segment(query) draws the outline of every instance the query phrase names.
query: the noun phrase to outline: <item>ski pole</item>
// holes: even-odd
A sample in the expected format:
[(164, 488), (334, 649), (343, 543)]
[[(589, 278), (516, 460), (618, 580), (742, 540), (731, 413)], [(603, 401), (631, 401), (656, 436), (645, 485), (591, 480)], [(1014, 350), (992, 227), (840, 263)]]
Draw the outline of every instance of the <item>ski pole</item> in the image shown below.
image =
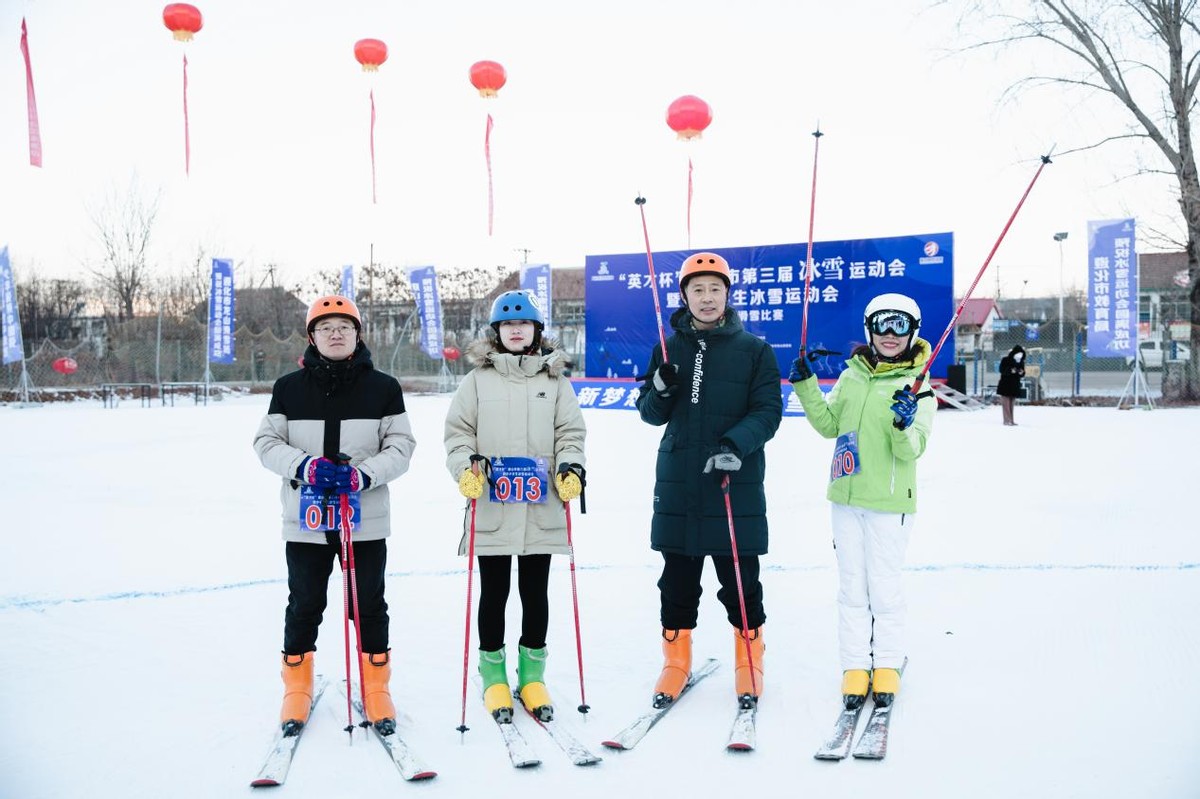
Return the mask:
[(1045, 166), (1052, 163), (1050, 155), (1055, 148), (1051, 147), (1051, 152), (1040, 157), (1041, 163), (988, 254), (970, 286), (963, 296), (948, 324), (915, 381), (911, 390), (914, 395), (918, 393), (937, 355), (944, 344), (972, 294), (982, 277), (991, 260), (1004, 238)]
[(567, 541), (572, 592), (577, 650), (577, 660), (579, 671), (581, 702), (577, 709), (579, 713), (586, 714), (591, 708), (586, 702), (582, 653), (579, 608), (576, 579), (576, 571), (572, 535), (572, 522), (569, 502), (563, 502), (566, 516)]
[[(368, 723), (366, 719), (365, 686), (362, 661), (361, 627), (352, 538), (352, 514), (347, 493), (341, 491), (339, 495), (341, 522), (341, 560), (343, 576), (344, 618), (344, 639), (347, 693), (348, 724), (345, 730), (352, 735), (354, 727), (352, 714), (351, 699), (352, 687), (349, 642), (349, 620), (352, 614), (354, 619), (355, 639), (360, 685), (360, 698), (363, 704), (364, 726)], [(342, 452), (337, 455), (338, 464), (348, 464), (351, 458)]]
[(746, 649), (751, 680), (751, 687), (755, 697), (759, 694), (755, 673), (750, 638), (744, 591), (740, 571), (740, 567), (730, 495), (730, 477), (726, 473), (721, 484), (725, 504), (730, 535), (732, 555), (742, 623), (742, 636)]
[[(467, 692), (469, 654), (471, 633), (471, 607), (473, 592), (473, 571), (477, 499), (471, 499), (469, 517), (468, 552), (468, 578), (466, 604), (463, 666), (461, 719), (457, 730), (463, 735), (469, 728), (465, 723)], [(478, 462), (473, 459), (471, 467), (473, 473), (479, 474)]]
[(662, 319), (661, 308), (657, 286), (657, 280), (648, 233), (644, 210), (646, 199), (640, 195), (634, 200), (640, 211), (645, 243), (652, 292), (654, 301), (656, 322), (664, 364), (668, 362), (668, 356)]
[(815, 140), (810, 205), (810, 212), (805, 276), (805, 280), (800, 348), (800, 357), (804, 359), (806, 348), (808, 319), (809, 295), (813, 270), (813, 235), (815, 215), (815, 208), (819, 146), (819, 139), (824, 134), (820, 131), (819, 127), (812, 134)]

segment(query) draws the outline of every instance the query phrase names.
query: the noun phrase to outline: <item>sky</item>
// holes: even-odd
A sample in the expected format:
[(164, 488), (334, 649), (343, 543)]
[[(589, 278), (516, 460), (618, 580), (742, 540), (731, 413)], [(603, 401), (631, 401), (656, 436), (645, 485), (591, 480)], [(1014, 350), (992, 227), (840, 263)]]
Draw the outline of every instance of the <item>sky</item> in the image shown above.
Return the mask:
[[(1002, 102), (1003, 92), (1024, 70), (1057, 66), (1032, 53), (954, 52), (969, 41), (952, 10), (925, 0), (807, 4), (767, 0), (731, 7), (715, 0), (614, 1), (586, 8), (545, 0), (506, 4), (346, 2), (212, 0), (199, 4), (205, 26), (187, 46), (174, 41), (161, 20), (161, 4), (128, 1), (11, 0), (0, 7), (0, 185), (0, 245), (7, 243), (19, 280), (26, 269), (51, 277), (86, 277), (99, 252), (91, 217), (121, 196), (160, 197), (151, 256), (163, 273), (182, 272), (198, 252), (237, 260), (240, 281), (263, 281), (270, 263), (287, 284), (348, 263), (459, 268), (484, 263), (581, 266), (586, 256), (645, 250), (635, 196), (646, 196), (647, 235), (655, 251), (807, 242), (811, 208), (816, 242), (953, 231), (959, 293), (973, 281), (1046, 153), (1088, 145), (1126, 120), (1111, 104), (1046, 90)], [(1042, 173), (976, 294), (1030, 297), (1084, 286), (1087, 220), (1132, 216), (1163, 229), (1176, 207), (1163, 178), (1120, 179), (1135, 170), (1127, 150), (1117, 146), (1063, 156)], [(701, 140), (680, 143), (664, 121), (668, 104), (685, 93), (708, 101), (715, 117)], [(44, 152), (41, 170), (28, 165), (24, 66), (19, 47), (21, 18), (27, 21)], [(485, 58), (504, 64), (509, 80), (495, 100), (482, 100), (468, 82), (469, 65)], [(390, 58), (373, 77), (362, 72), (352, 53), (355, 40), (370, 37), (386, 41)], [(494, 229), (489, 237), (484, 133), (487, 114), (493, 117)], [(188, 58), (191, 171), (184, 175), (181, 59)], [(377, 202), (372, 204), (369, 129), (371, 91), (375, 96)], [(689, 238), (687, 184), (689, 157), (694, 184)]]
[[(587, 409), (588, 513), (572, 515), (587, 717), (574, 711), (581, 698), (568, 558), (556, 555), (551, 571), (548, 682), (562, 721), (605, 759), (591, 768), (574, 767), (523, 714), (515, 722), (544, 762), (534, 771), (511, 768), (497, 731), (472, 692), (461, 736), (466, 569), (458, 552), (463, 502), (445, 468), (441, 436), (449, 395), (405, 396), (417, 443), (411, 470), (393, 482), (387, 584), (400, 732), (439, 777), (405, 786), (374, 740), (346, 737), (344, 696), (332, 685), (316, 708), (285, 787), (268, 792), (291, 799), (419, 794), (426, 797), (545, 794), (578, 797), (735, 795), (887, 796), (891, 799), (1053, 797), (1192, 799), (1200, 788), (1200, 693), (1184, 688), (1200, 653), (1200, 627), (1186, 610), (1200, 603), (1200, 544), (1182, 509), (1195, 490), (1191, 451), (1161, 442), (1197, 440), (1200, 409), (1138, 410), (1017, 406), (1017, 427), (1002, 427), (1000, 409), (939, 412), (918, 472), (918, 510), (905, 568), (909, 656), (885, 761), (822, 763), (811, 758), (840, 710), (835, 599), (837, 588), (825, 488), (832, 442), (820, 439), (802, 418), (787, 417), (766, 449), (770, 551), (764, 558), (766, 669), (756, 751), (742, 755), (723, 751), (734, 712), (732, 636), (707, 565), (694, 653), (720, 665), (630, 752), (603, 751), (600, 746), (647, 707), (660, 664), (657, 581), (661, 559), (648, 545), (655, 449), (661, 433), (629, 411)], [(0, 796), (24, 799), (205, 799), (256, 795), (248, 786), (269, 746), (281, 697), (278, 656), (287, 591), (276, 478), (260, 466), (250, 444), (269, 399), (260, 395), (198, 405), (101, 408), (97, 400), (32, 408), (0, 407), (0, 429), (8, 451), (36, 453), (3, 473), (10, 494), (0, 583)], [(316, 657), (317, 669), (336, 682), (344, 675), (340, 575), (335, 569)], [(507, 610), (510, 649), (520, 625), (515, 591)]]

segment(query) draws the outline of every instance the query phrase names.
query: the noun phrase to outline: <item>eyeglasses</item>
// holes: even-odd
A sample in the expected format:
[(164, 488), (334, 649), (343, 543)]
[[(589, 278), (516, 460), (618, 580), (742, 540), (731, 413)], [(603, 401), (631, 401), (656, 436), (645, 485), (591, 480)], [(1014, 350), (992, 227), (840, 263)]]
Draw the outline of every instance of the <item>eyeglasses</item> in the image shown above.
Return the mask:
[(913, 330), (914, 322), (911, 316), (903, 312), (890, 310), (877, 312), (868, 321), (868, 327), (871, 332), (878, 335), (885, 335), (906, 336)]
[(343, 336), (347, 336), (355, 330), (354, 326), (342, 324), (344, 325), (338, 325), (318, 326), (313, 329), (315, 333), (325, 336), (336, 334)]

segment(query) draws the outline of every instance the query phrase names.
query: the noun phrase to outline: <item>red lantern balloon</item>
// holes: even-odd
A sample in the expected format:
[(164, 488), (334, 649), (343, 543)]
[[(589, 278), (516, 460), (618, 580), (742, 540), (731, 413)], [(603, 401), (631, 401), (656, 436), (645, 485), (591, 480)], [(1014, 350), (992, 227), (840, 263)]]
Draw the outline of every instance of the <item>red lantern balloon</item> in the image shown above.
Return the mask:
[(62, 357), (55, 360), (52, 364), (52, 368), (56, 371), (65, 375), (69, 375), (73, 373), (77, 370), (78, 366), (77, 362), (73, 359), (69, 357)]
[(376, 39), (361, 39), (355, 43), (354, 50), (355, 57), (362, 66), (363, 71), (372, 72), (378, 71), (379, 66), (386, 61), (388, 54), (387, 46), (383, 41)]
[(190, 41), (197, 32), (202, 28), (203, 22), (201, 13), (195, 6), (184, 3), (175, 3), (165, 6), (163, 12), (163, 20), (166, 27), (171, 30), (175, 39), (179, 41)]
[(484, 60), (477, 62), (471, 66), (469, 73), (471, 83), (479, 92), (480, 96), (487, 98), (495, 97), (506, 82), (506, 72), (502, 65), (493, 61)]
[(461, 355), (460, 351), (457, 347), (450, 346), (443, 348), (443, 354), (445, 358), (453, 362), (457, 360)]
[(678, 138), (682, 140), (688, 140), (701, 137), (702, 132), (709, 126), (712, 120), (712, 111), (709, 105), (698, 97), (691, 95), (684, 95), (672, 102), (668, 108), (666, 118), (668, 126), (677, 133)]

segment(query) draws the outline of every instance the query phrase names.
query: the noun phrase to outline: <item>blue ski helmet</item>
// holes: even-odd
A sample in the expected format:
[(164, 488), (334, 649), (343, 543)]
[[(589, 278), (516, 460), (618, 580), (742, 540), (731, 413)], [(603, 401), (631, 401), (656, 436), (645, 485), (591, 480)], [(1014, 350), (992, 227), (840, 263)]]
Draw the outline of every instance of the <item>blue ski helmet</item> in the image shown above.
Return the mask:
[(492, 306), (489, 322), (493, 327), (497, 327), (501, 321), (532, 321), (540, 328), (545, 328), (545, 318), (536, 295), (527, 290), (511, 290), (503, 293), (497, 297)]

